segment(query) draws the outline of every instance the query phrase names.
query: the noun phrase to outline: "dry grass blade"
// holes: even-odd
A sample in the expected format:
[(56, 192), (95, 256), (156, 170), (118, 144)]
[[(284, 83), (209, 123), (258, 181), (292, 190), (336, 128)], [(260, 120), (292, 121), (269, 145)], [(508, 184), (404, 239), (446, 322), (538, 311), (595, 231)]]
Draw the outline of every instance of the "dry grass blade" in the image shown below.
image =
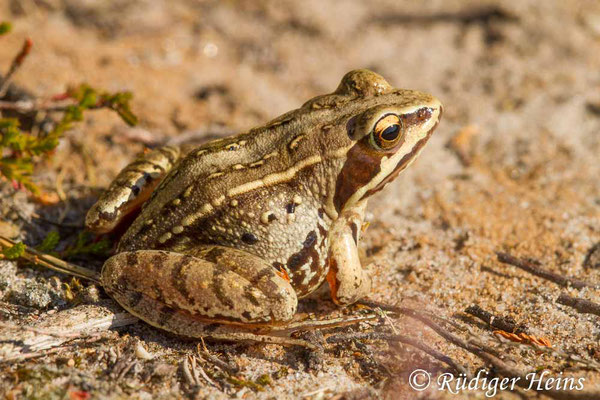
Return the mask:
[(203, 379), (211, 385), (221, 390), (220, 385), (219, 385), (213, 380), (208, 376), (202, 367), (198, 362), (197, 364), (197, 358), (193, 356), (188, 356), (190, 363), (193, 376), (195, 381), (199, 383), (200, 381), (199, 376), (202, 376)]
[(192, 373), (189, 357), (185, 356), (183, 361), (181, 365), (182, 372), (185, 379), (188, 384), (192, 386), (196, 386), (200, 384), (196, 380), (196, 379)]
[[(22, 258), (36, 265), (40, 266), (59, 272), (82, 278), (100, 284), (100, 277), (98, 272), (69, 263), (52, 256), (40, 252), (28, 246), (22, 256)], [(5, 237), (0, 236), (0, 247), (7, 248), (14, 246), (17, 243)]]

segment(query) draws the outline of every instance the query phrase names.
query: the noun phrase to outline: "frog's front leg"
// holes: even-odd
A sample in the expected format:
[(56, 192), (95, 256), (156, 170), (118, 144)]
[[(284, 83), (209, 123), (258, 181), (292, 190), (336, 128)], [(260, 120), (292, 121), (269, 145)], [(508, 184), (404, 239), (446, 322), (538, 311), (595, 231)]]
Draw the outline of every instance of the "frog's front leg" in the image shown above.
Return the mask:
[(206, 323), (218, 322), (228, 324), (269, 324), (291, 320), (297, 309), (297, 296), (289, 281), (275, 269), (260, 258), (243, 251), (219, 246), (206, 246), (198, 249), (191, 255), (155, 250), (144, 250), (120, 253), (108, 259), (102, 270), (102, 283), (106, 291), (127, 310), (152, 325), (180, 335), (192, 337), (206, 336)]
[(358, 247), (367, 201), (363, 200), (353, 207), (344, 211), (332, 225), (329, 235), (330, 241), (329, 256), (329, 269), (327, 280), (330, 286), (332, 299), (336, 304), (343, 305), (351, 304), (371, 293), (371, 280), (366, 271), (362, 269), (358, 251)]
[(173, 146), (164, 146), (143, 154), (123, 169), (112, 182), (109, 187), (87, 213), (85, 224), (88, 229), (96, 233), (106, 233), (111, 231), (127, 216), (137, 211), (148, 198), (156, 187), (177, 162), (181, 154), (180, 148)]

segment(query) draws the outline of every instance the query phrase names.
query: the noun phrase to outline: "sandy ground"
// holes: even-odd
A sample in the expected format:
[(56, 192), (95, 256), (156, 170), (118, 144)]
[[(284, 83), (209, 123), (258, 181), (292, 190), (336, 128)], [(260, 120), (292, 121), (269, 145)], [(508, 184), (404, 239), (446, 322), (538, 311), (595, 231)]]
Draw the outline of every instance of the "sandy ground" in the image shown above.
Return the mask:
[[(136, 134), (157, 141), (191, 132), (243, 131), (296, 107), (312, 96), (332, 91), (346, 71), (364, 66), (380, 73), (394, 85), (434, 93), (445, 105), (444, 120), (417, 163), (371, 201), (368, 217), (371, 223), (363, 241), (364, 261), (376, 278), (371, 300), (429, 311), (471, 328), (471, 335), (487, 341), (526, 372), (547, 370), (550, 375), (584, 378), (585, 391), (600, 390), (600, 371), (572, 360), (574, 356), (600, 363), (600, 318), (556, 303), (560, 293), (599, 302), (600, 290), (566, 288), (496, 261), (496, 250), (539, 260), (547, 270), (594, 284), (600, 281), (600, 255), (591, 250), (600, 239), (600, 3), (593, 1), (398, 1), (293, 1), (27, 0), (0, 1), (0, 19), (13, 21), (14, 33), (0, 39), (0, 71), (4, 71), (25, 37), (31, 37), (35, 48), (16, 78), (16, 83), (41, 98), (63, 92), (67, 86), (83, 82), (112, 91), (129, 90), (135, 94), (133, 105), (143, 131), (131, 131), (109, 111), (94, 112), (62, 141), (53, 159), (39, 167), (36, 178), (47, 191), (64, 191), (66, 201), (43, 208), (5, 185), (0, 195), (1, 228), (35, 246), (50, 229), (59, 229), (64, 240), (73, 242), (87, 208), (121, 168), (145, 147)], [(187, 355), (194, 354), (196, 346), (140, 323), (109, 332), (95, 341), (82, 340), (46, 356), (0, 364), (0, 392), (11, 398), (164, 398), (180, 397), (219, 398), (458, 398), (446, 391), (415, 392), (406, 382), (411, 372), (420, 367), (438, 377), (450, 367), (413, 347), (377, 341), (359, 341), (327, 346), (319, 356), (274, 345), (208, 344), (211, 353), (239, 368), (238, 381), (216, 378), (220, 389), (205, 382), (194, 386), (186, 380), (183, 363)], [(70, 300), (64, 288), (71, 278), (0, 260), (0, 316), (12, 324), (31, 324), (79, 305), (109, 301), (85, 283), (75, 300)], [(541, 353), (526, 345), (517, 347), (496, 343), (487, 324), (462, 314), (472, 304), (525, 326), (530, 335), (548, 339), (557, 353)], [(484, 361), (444, 340), (420, 323), (402, 316), (394, 321), (396, 331), (442, 352), (474, 374), (480, 367), (495, 374)], [(325, 289), (302, 303), (300, 311), (330, 316), (333, 309)], [(503, 390), (496, 398), (533, 397), (532, 390), (513, 393)], [(463, 391), (459, 397), (484, 398), (483, 392)], [(87, 266), (99, 268), (102, 259), (87, 259)], [(141, 346), (152, 354), (146, 358), (134, 350)], [(219, 370), (211, 364), (204, 364), (209, 373)], [(44, 220), (63, 221), (57, 228)], [(260, 385), (243, 385), (263, 377)]]

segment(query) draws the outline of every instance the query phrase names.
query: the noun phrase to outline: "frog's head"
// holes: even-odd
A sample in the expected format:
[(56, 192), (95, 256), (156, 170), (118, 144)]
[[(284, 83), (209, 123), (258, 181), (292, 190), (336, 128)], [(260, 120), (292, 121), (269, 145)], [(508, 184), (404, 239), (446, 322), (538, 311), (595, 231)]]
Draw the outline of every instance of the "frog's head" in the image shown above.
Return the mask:
[(357, 70), (346, 73), (334, 95), (339, 99), (346, 97), (358, 98), (362, 101), (349, 101), (356, 109), (350, 111), (345, 131), (351, 141), (345, 162), (337, 176), (334, 206), (338, 212), (345, 208), (349, 207), (379, 191), (415, 160), (427, 142), (440, 120), (442, 113), (442, 106), (439, 100), (431, 95), (412, 90), (396, 89), (389, 85), (382, 76), (368, 70)]

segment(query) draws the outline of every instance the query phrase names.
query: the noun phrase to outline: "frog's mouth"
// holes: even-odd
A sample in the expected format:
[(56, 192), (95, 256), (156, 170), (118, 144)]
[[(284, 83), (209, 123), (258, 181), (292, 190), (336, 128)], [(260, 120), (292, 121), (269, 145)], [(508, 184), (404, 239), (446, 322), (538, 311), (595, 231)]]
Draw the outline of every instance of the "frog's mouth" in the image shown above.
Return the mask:
[(422, 139), (418, 141), (410, 152), (404, 155), (389, 174), (378, 184), (373, 188), (367, 191), (361, 198), (361, 200), (366, 198), (382, 190), (388, 183), (392, 181), (415, 160), (439, 124), (442, 113), (442, 109), (440, 108), (438, 119), (432, 127), (428, 130), (426, 135)]

